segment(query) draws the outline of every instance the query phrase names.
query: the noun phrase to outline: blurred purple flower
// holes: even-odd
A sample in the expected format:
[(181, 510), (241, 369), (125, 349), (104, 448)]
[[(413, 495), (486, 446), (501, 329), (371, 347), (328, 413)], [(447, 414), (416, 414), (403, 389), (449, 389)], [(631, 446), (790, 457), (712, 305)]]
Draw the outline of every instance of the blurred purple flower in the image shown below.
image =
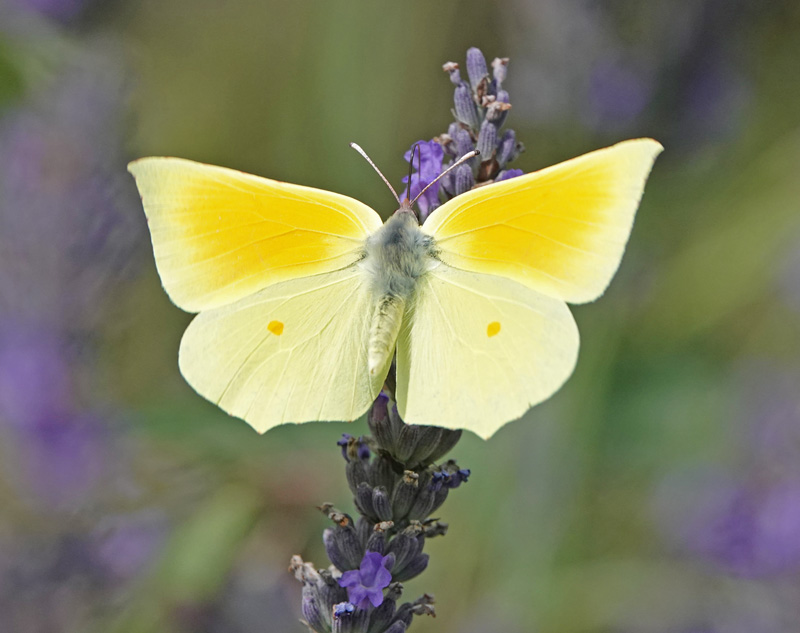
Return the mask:
[[(444, 151), (441, 145), (434, 140), (428, 141), (419, 140), (415, 143), (417, 150), (414, 154), (414, 163), (412, 167), (419, 167), (418, 171), (412, 172), (410, 192), (408, 185), (400, 195), (401, 200), (405, 198), (412, 200), (441, 173)], [(441, 183), (437, 182), (426, 191), (418, 201), (422, 220), (426, 217), (436, 208), (440, 205), (438, 193)], [(412, 157), (413, 145), (411, 149), (404, 154), (405, 161), (410, 162)], [(408, 175), (402, 178), (403, 183), (408, 183)]]
[(112, 578), (123, 580), (134, 577), (152, 560), (153, 556), (163, 543), (167, 534), (167, 526), (165, 518), (160, 512), (150, 511), (143, 511), (136, 514), (116, 517), (108, 520), (99, 529), (98, 542), (96, 546), (97, 558)]
[(10, 322), (0, 323), (0, 425), (8, 425), (19, 430), (30, 428), (40, 420), (59, 415), (72, 407), (71, 382), (69, 376), (69, 367), (61, 341), (53, 332), (39, 331)]
[(12, 3), (24, 9), (38, 13), (54, 19), (65, 20), (74, 17), (87, 4), (87, 0), (11, 0)]
[(516, 177), (523, 175), (523, 170), (519, 169), (509, 169), (500, 172), (494, 180), (494, 182), (498, 182)]
[(681, 546), (716, 564), (729, 573), (752, 577), (770, 575), (789, 570), (800, 570), (800, 397), (797, 392), (798, 376), (795, 372), (778, 369), (764, 363), (751, 363), (737, 373), (730, 390), (738, 395), (730, 425), (740, 433), (733, 436), (737, 453), (737, 470), (709, 467), (676, 472), (666, 478), (657, 496), (656, 506), (659, 523), (667, 535)]
[(91, 378), (94, 343), (106, 300), (127, 272), (142, 234), (135, 192), (125, 176), (120, 117), (125, 96), (121, 69), (105, 50), (102, 56), (84, 54), (66, 59), (60, 73), (41, 85), (41, 89), (0, 118), (0, 192), (0, 380), (0, 429), (8, 452), (2, 464), (23, 495), (33, 492), (36, 499), (56, 509), (73, 506), (101, 480), (111, 459), (110, 430), (96, 406), (77, 403), (97, 401), (97, 396), (79, 393), (79, 387)]
[(746, 577), (759, 577), (782, 572), (800, 567), (800, 480), (784, 481), (768, 487), (761, 488), (743, 478), (719, 472), (694, 470), (678, 473), (665, 480), (657, 496), (657, 515), (660, 527), (668, 537), (682, 547), (717, 565), (725, 572)]
[(383, 556), (377, 552), (367, 552), (363, 558), (359, 569), (344, 572), (339, 582), (340, 586), (347, 588), (349, 602), (359, 608), (366, 609), (370, 605), (377, 607), (382, 604), (384, 598), (383, 591), (391, 582), (392, 576), (389, 568), (394, 564), (394, 555)]
[(73, 405), (69, 365), (61, 342), (52, 332), (10, 327), (0, 322), (0, 430), (16, 450), (3, 461), (10, 476), (25, 476), (21, 486), (54, 507), (64, 507), (89, 490), (100, 478), (105, 460), (104, 425), (92, 415), (78, 412)]
[(589, 85), (589, 111), (586, 116), (589, 124), (596, 129), (623, 128), (633, 123), (644, 111), (651, 99), (653, 90), (652, 82), (645, 72), (622, 63), (606, 60), (596, 63), (590, 74)]
[(121, 153), (122, 128), (119, 119), (124, 96), (120, 70), (109, 55), (102, 63), (92, 59), (68, 68), (32, 101), (0, 118), (0, 188), (3, 192), (0, 207), (0, 318), (44, 326), (55, 332), (84, 333), (92, 331), (101, 317), (103, 300), (131, 264), (133, 251), (140, 243), (142, 227), (136, 206), (136, 195), (124, 172), (125, 157)]

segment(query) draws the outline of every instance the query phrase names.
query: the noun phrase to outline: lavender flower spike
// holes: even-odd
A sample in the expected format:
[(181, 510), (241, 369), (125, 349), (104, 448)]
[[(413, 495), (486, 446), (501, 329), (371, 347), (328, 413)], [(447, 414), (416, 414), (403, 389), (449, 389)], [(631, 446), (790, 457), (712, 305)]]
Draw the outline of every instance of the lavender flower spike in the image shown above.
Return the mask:
[(394, 562), (395, 558), (393, 554), (383, 556), (376, 552), (367, 552), (364, 557), (359, 569), (345, 572), (339, 581), (340, 586), (347, 588), (349, 602), (362, 609), (367, 609), (370, 604), (374, 607), (380, 606), (384, 600), (383, 589), (389, 586), (392, 579), (390, 569)]

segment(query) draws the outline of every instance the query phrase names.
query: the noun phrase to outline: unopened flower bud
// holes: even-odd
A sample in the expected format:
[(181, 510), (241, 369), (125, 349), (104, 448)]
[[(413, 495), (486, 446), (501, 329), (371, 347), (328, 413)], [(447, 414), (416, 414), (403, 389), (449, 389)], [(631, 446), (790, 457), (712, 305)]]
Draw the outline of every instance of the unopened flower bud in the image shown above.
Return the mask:
[(456, 195), (459, 195), (471, 189), (474, 184), (474, 179), (471, 167), (467, 164), (462, 164), (455, 169), (455, 187)]
[(412, 506), (417, 495), (418, 491), (418, 482), (419, 476), (415, 472), (406, 470), (401, 479), (397, 482), (392, 495), (392, 513), (396, 520), (404, 518)]
[(473, 89), (476, 89), (480, 83), (488, 74), (487, 66), (485, 58), (482, 52), (477, 47), (472, 47), (467, 51), (466, 58), (467, 73)]
[(484, 162), (492, 159), (497, 145), (497, 126), (492, 122), (485, 119), (481, 125), (476, 148), (480, 153), (480, 160)]
[(354, 501), (360, 513), (370, 517), (377, 518), (375, 510), (372, 502), (373, 490), (371, 486), (366, 482), (359, 483), (359, 485), (354, 497)]
[(381, 521), (390, 521), (393, 517), (393, 505), (388, 492), (384, 486), (376, 486), (372, 492), (372, 505), (375, 511), (375, 516)]
[(461, 83), (461, 79), (459, 67), (459, 64), (455, 62), (448, 62), (443, 65), (443, 70), (449, 74), (451, 82), (456, 85), (458, 85)]
[(391, 529), (395, 524), (391, 521), (384, 521), (375, 525), (371, 535), (369, 537), (366, 547), (367, 551), (376, 552), (381, 554), (385, 553), (387, 542), (387, 531)]
[(509, 58), (495, 58), (492, 62), (493, 76), (496, 83), (499, 88), (505, 80), (507, 75), (507, 69)]
[(461, 83), (455, 88), (454, 95), (454, 109), (457, 120), (476, 130), (479, 128), (481, 118), (476, 104), (473, 99), (472, 92), (466, 83)]

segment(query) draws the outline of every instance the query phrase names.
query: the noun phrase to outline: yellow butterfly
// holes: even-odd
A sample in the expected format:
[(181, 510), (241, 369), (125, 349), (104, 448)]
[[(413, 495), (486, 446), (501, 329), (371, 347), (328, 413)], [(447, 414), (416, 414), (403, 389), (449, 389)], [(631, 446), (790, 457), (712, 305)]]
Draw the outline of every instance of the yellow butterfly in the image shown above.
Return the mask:
[(566, 304), (592, 301), (604, 292), (620, 263), (647, 176), (662, 146), (651, 138), (626, 141), (529, 174), (474, 189), (439, 206), (421, 226), (407, 201), (384, 224), (374, 209), (343, 195), (175, 158), (143, 158), (128, 165), (141, 193), (161, 281), (174, 304), (187, 311), (199, 312), (182, 337), (179, 356), (180, 371), (198, 393), (262, 432), (282, 423), (331, 420), (351, 421), (363, 415), (380, 391), (396, 351), (396, 398), (400, 415), (408, 423), (468, 429), (485, 438), (555, 392), (574, 370), (579, 344), (578, 329)]

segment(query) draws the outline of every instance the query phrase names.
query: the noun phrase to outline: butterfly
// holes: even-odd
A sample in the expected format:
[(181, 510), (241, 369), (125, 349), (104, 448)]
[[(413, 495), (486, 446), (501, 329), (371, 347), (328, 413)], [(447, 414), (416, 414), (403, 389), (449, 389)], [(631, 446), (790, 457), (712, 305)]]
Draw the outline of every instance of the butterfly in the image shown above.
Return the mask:
[(200, 394), (262, 433), (279, 424), (313, 421), (352, 421), (363, 415), (380, 392), (394, 358), (396, 365), (395, 401), (406, 423), (468, 429), (485, 438), (558, 390), (574, 370), (579, 346), (578, 330), (567, 305), (593, 301), (603, 293), (618, 268), (648, 174), (662, 146), (645, 138), (625, 141), (529, 174), (469, 190), (437, 207), (421, 225), (407, 200), (385, 223), (372, 208), (348, 196), (177, 158), (145, 157), (128, 165), (139, 188), (150, 230), (157, 269), (166, 292), (178, 307), (197, 314), (180, 341), (179, 366), (184, 378)]

